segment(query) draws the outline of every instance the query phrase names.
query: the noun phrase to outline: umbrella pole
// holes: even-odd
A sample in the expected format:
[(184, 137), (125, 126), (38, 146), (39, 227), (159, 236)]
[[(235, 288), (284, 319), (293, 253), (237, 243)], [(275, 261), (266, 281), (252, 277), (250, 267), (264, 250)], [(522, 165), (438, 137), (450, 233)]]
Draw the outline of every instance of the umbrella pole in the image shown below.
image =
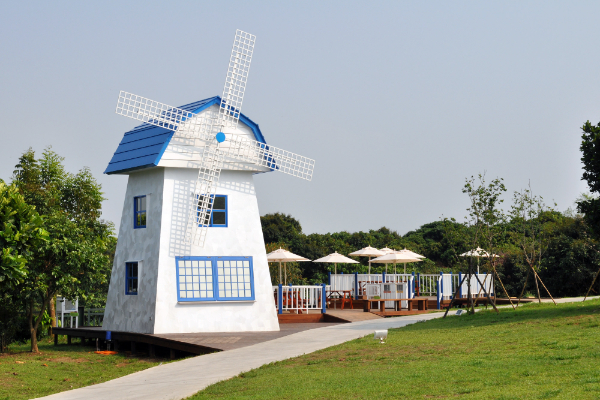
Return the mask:
[(279, 282), (281, 285), (282, 281), (281, 266), (281, 261), (279, 261)]
[(287, 285), (287, 265), (284, 261), (284, 284)]
[(368, 261), (369, 259), (368, 264), (368, 274), (370, 274), (371, 268), (371, 256), (369, 256)]
[(404, 263), (404, 274), (406, 274), (406, 263)]
[(396, 267), (396, 263), (394, 263), (394, 272), (395, 276), (397, 273)]

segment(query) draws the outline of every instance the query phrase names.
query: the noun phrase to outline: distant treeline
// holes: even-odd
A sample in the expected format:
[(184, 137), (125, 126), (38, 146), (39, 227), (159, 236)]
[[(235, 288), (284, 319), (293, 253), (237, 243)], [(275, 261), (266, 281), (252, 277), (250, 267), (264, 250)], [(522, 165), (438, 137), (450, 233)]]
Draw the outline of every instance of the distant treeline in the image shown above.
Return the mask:
[[(455, 256), (469, 250), (467, 243), (448, 239), (448, 230), (470, 229), (449, 220), (428, 223), (415, 230), (402, 235), (385, 227), (367, 232), (343, 232), (307, 235), (303, 233), (300, 222), (288, 214), (274, 213), (261, 217), (264, 238), (268, 252), (281, 247), (312, 260), (322, 257), (335, 251), (345, 255), (367, 246), (398, 249), (407, 248), (428, 257), (424, 262), (410, 264), (406, 271), (423, 273), (456, 272), (467, 270), (469, 259)], [(592, 238), (589, 230), (581, 216), (570, 212), (564, 213), (549, 210), (540, 216), (546, 242), (538, 273), (554, 297), (584, 295), (598, 269), (599, 256), (596, 249), (597, 241)], [(519, 296), (525, 282), (527, 269), (517, 242), (517, 231), (513, 220), (500, 225), (499, 245), (493, 252), (499, 255), (497, 270), (510, 296)], [(333, 271), (333, 264), (305, 262), (289, 264), (288, 282), (298, 283), (302, 282), (313, 283), (327, 282), (328, 271)], [(367, 273), (368, 257), (355, 258), (360, 264), (337, 265), (337, 270), (346, 273)], [(482, 258), (480, 268), (483, 273), (489, 269), (488, 260)], [(372, 272), (380, 272), (386, 267), (382, 264), (372, 264)], [(533, 280), (529, 277), (529, 285), (525, 293), (533, 295)], [(272, 279), (276, 282), (272, 265)], [(597, 288), (591, 293), (598, 294)], [(502, 293), (499, 287), (496, 293)]]

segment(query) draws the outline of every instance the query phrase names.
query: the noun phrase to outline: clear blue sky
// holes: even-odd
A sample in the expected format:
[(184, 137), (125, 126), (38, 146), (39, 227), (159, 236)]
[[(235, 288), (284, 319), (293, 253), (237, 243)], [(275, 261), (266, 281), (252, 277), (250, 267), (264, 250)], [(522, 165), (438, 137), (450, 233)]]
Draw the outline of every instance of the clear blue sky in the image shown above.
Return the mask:
[(124, 90), (177, 106), (221, 93), (235, 29), (242, 29), (258, 36), (242, 112), (259, 123), (268, 143), (317, 159), (312, 183), (274, 172), (255, 177), (261, 214), (279, 211), (298, 217), (306, 233), (377, 229), (384, 225), (403, 233), (444, 216), (462, 217), (468, 204), (461, 190), (465, 177), (486, 171), (488, 178), (503, 177), (510, 191), (522, 189), (530, 179), (535, 193), (566, 210), (587, 187), (582, 180), (579, 147), (580, 127), (585, 121), (600, 122), (600, 2), (515, 1), (511, 2), (439, 1), (415, 2), (388, 1), (218, 2), (181, 1), (47, 2), (4, 1), (0, 17), (0, 111), (3, 124), (0, 151), (0, 177), (8, 181), (19, 156), (30, 146), (40, 153), (48, 145), (65, 157), (69, 171), (89, 166), (107, 193), (103, 217), (119, 224), (127, 177), (102, 175), (124, 132), (137, 124), (114, 113), (118, 90)]

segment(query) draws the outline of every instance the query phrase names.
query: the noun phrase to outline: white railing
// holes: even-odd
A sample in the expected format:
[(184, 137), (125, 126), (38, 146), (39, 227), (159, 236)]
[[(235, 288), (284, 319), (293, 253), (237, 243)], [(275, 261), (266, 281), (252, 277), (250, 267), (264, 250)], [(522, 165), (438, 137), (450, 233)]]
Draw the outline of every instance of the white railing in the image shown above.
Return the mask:
[(437, 286), (440, 275), (438, 274), (419, 274), (418, 277), (419, 296), (437, 296), (438, 288)]
[(323, 286), (319, 285), (313, 285), (285, 286), (281, 285), (281, 295), (279, 292), (279, 286), (273, 286), (273, 291), (277, 310), (278, 310), (279, 315), (285, 311), (296, 313), (307, 313), (310, 311), (322, 313), (324, 301), (323, 294)]
[(331, 274), (330, 285), (332, 290), (354, 290), (354, 286), (355, 274)]
[[(474, 274), (471, 278), (471, 295), (473, 298), (478, 297), (486, 297), (486, 291), (490, 296), (494, 296), (494, 292), (493, 277), (491, 274), (476, 274), (480, 281), (484, 286), (482, 287)], [(466, 278), (457, 297), (468, 298), (468, 283)]]
[[(330, 284), (331, 290), (350, 290), (353, 297), (357, 297), (355, 292), (358, 287), (358, 296), (364, 295), (365, 288), (367, 284), (378, 284), (383, 283), (383, 279), (384, 274), (330, 274)], [(409, 288), (413, 294), (413, 280), (414, 278), (412, 274), (385, 274), (385, 283), (409, 283)], [(358, 286), (356, 286), (356, 279), (358, 282)]]

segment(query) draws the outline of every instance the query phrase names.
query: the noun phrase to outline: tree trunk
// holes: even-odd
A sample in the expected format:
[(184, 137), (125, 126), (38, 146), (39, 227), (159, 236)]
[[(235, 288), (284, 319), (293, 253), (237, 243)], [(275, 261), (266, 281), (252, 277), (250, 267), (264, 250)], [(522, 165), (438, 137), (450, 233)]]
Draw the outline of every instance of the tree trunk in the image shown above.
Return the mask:
[(31, 338), (31, 352), (39, 353), (37, 338), (37, 330), (42, 319), (45, 311), (51, 300), (55, 295), (53, 292), (52, 294), (48, 294), (41, 305), (40, 310), (34, 322), (33, 316), (34, 306), (34, 302), (31, 298), (30, 303), (28, 319)]
[(39, 352), (37, 340), (37, 335), (36, 331), (37, 326), (34, 327), (33, 318), (34, 306), (34, 302), (32, 298), (29, 303), (28, 316), (28, 323), (30, 332), (31, 352), (39, 353), (37, 352)]
[(533, 269), (533, 267), (531, 267), (534, 272), (534, 281), (535, 283), (538, 300), (539, 303), (541, 303), (541, 299), (538, 282), (538, 278), (537, 275)]
[(474, 303), (472, 297), (471, 285), (472, 271), (472, 257), (470, 257), (469, 262), (468, 283), (467, 281), (468, 287), (468, 295), (470, 312), (474, 314)]
[(55, 303), (56, 299), (54, 297), (50, 300), (49, 307), (49, 312), (51, 320), (51, 325), (49, 329), (49, 335), (53, 336), (52, 332), (52, 328), (57, 326), (56, 321), (56, 310)]

